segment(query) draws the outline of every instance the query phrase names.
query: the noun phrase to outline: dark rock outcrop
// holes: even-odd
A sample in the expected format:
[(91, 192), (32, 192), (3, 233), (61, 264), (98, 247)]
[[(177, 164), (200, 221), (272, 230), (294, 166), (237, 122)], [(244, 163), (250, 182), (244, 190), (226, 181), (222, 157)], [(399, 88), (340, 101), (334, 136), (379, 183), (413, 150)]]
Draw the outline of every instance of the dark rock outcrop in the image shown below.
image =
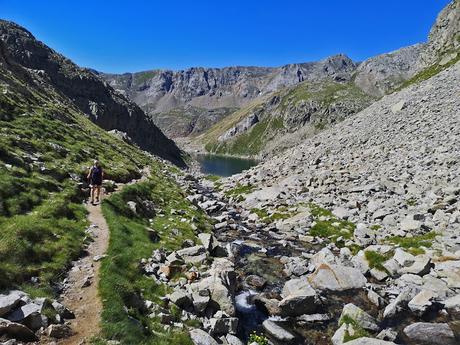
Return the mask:
[(136, 104), (130, 101), (107, 84), (88, 69), (81, 68), (63, 56), (57, 53), (35, 38), (30, 32), (18, 25), (8, 21), (0, 20), (0, 39), (4, 44), (9, 62), (18, 64), (24, 67), (41, 73), (50, 85), (60, 93), (66, 96), (95, 123), (106, 130), (118, 130), (126, 133), (140, 148), (180, 165), (185, 165), (181, 156), (181, 152), (174, 143), (163, 134)]

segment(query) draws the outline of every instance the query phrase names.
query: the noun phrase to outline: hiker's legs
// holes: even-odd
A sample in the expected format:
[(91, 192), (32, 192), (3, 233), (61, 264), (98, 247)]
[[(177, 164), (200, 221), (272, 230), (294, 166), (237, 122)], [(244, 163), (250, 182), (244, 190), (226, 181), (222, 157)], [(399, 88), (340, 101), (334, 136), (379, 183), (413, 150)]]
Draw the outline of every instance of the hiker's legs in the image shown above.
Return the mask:
[(96, 200), (99, 201), (100, 199), (101, 190), (101, 186), (99, 185), (97, 186), (96, 187)]
[(91, 186), (90, 193), (91, 203), (95, 203), (94, 202), (95, 186)]

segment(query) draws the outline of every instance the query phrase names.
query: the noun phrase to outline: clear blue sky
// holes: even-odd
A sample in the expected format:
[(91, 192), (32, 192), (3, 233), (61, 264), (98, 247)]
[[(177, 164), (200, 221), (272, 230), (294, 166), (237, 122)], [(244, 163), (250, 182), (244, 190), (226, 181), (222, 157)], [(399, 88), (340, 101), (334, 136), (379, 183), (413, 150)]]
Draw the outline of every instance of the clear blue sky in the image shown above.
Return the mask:
[(190, 0), (185, 1), (167, 0), (74, 0), (0, 0), (0, 17), (22, 24), (39, 39), (80, 65), (106, 72), (117, 72), (138, 71), (159, 68), (181, 69), (193, 66), (219, 67), (237, 65), (277, 66), (289, 63), (312, 61), (337, 53), (345, 53), (355, 60), (363, 60), (374, 55), (426, 40), (427, 34), (439, 12), (450, 0), (329, 0), (279, 0), (214, 0), (210, 1)]

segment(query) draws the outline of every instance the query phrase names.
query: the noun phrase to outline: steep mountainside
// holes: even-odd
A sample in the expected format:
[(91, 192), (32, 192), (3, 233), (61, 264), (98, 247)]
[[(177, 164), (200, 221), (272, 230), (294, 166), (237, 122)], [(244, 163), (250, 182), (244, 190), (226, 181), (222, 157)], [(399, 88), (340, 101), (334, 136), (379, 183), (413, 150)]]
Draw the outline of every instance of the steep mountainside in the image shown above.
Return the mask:
[[(283, 307), (307, 288), (322, 292), (323, 301), (338, 300), (333, 291), (354, 291), (342, 302), (334, 322), (324, 325), (320, 333), (325, 344), (382, 344), (429, 345), (442, 344), (437, 339), (445, 335), (443, 342), (453, 345), (459, 343), (458, 318), (460, 290), (460, 242), (458, 234), (460, 223), (460, 167), (458, 143), (460, 139), (460, 61), (431, 78), (384, 97), (359, 113), (305, 141), (296, 147), (220, 184), (224, 194), (232, 195), (237, 209), (247, 209), (247, 218), (255, 220), (257, 233), (248, 236), (251, 240), (259, 238), (274, 238), (286, 248), (305, 247), (297, 258), (287, 254), (281, 261), (283, 272), (290, 276), (284, 287), (277, 310), (272, 291), (255, 296), (256, 301), (265, 306), (270, 315), (283, 315)], [(262, 323), (269, 336), (301, 334), (307, 339), (314, 339), (318, 328), (313, 323), (305, 322), (304, 310), (292, 301), (289, 322), (276, 322), (276, 334), (270, 324)], [(321, 313), (334, 313), (334, 306), (321, 304)], [(267, 246), (267, 260), (273, 268), (275, 255), (271, 256)], [(310, 306), (313, 300), (304, 298), (304, 303)], [(324, 344), (318, 340), (305, 344)], [(371, 328), (366, 322), (374, 322)]]
[(85, 213), (82, 204), (81, 183), (93, 158), (98, 157), (103, 162), (107, 178), (119, 181), (127, 181), (140, 175), (139, 170), (151, 160), (138, 149), (125, 143), (94, 124), (71, 101), (51, 86), (46, 75), (19, 65), (10, 57), (4, 43), (0, 41), (0, 224), (2, 230), (0, 245), (0, 289), (28, 283), (31, 277), (37, 277), (40, 287), (46, 288), (56, 283), (55, 279), (80, 252), (85, 234)]
[(289, 133), (297, 132), (299, 128), (308, 125), (314, 133), (357, 112), (371, 104), (375, 99), (362, 91), (351, 82), (318, 81), (314, 82), (305, 81), (291, 88), (284, 89), (265, 98), (259, 100), (227, 117), (196, 139), (205, 143), (207, 151), (221, 154), (256, 155), (267, 153), (267, 148), (272, 152), (281, 148), (276, 144), (279, 138)]
[[(127, 95), (138, 104), (171, 136), (182, 136), (197, 132), (207, 127), (194, 128), (199, 117), (209, 119), (200, 123), (212, 126), (214, 120), (218, 120), (233, 110), (246, 105), (255, 99), (268, 93), (306, 81), (317, 81), (321, 80), (344, 81), (349, 80), (356, 66), (347, 56), (337, 55), (318, 62), (286, 65), (278, 68), (246, 67), (210, 68), (193, 68), (182, 71), (163, 71), (159, 70), (119, 75), (101, 74), (111, 86)], [(179, 117), (179, 122), (184, 123), (177, 127), (171, 125), (171, 120)], [(170, 117), (173, 112), (174, 116), (168, 121), (164, 121), (165, 117)], [(224, 115), (215, 117), (216, 112)]]
[[(4, 41), (0, 41), (0, 342), (12, 344), (30, 342), (48, 344), (73, 334), (65, 343), (82, 343), (94, 335), (98, 337), (97, 343), (107, 343), (102, 337), (125, 344), (163, 344), (192, 345), (189, 336), (181, 329), (164, 329), (158, 318), (150, 318), (144, 307), (128, 303), (141, 295), (151, 300), (163, 299), (166, 292), (162, 285), (142, 276), (139, 264), (140, 258), (151, 254), (154, 248), (180, 249), (184, 240), (197, 241), (194, 230), (206, 230), (210, 225), (202, 212), (185, 199), (184, 193), (170, 176), (172, 172), (183, 174), (180, 170), (126, 142), (96, 125), (77, 105), (54, 85), (48, 74), (19, 64), (7, 48)], [(140, 178), (146, 170), (152, 177), (144, 176), (143, 181), (126, 187), (122, 196), (115, 193), (112, 199), (106, 199), (105, 192), (103, 205), (109, 214), (110, 236), (94, 223), (88, 223), (95, 218), (87, 218), (87, 210), (93, 211), (100, 206), (91, 206), (83, 204), (89, 193), (86, 176), (95, 156), (102, 162), (105, 173), (104, 187), (108, 193), (119, 185)], [(97, 297), (87, 293), (89, 288), (96, 293), (98, 288), (97, 261), (106, 256), (100, 287), (104, 311), (98, 309)], [(89, 248), (95, 243), (103, 252), (104, 243), (110, 245), (107, 254), (96, 260)], [(153, 241), (149, 234), (163, 231), (174, 228), (175, 236), (166, 235)], [(77, 291), (74, 305), (63, 304), (69, 291)], [(96, 320), (102, 312), (101, 325), (88, 324), (88, 320)], [(72, 280), (71, 272), (81, 272), (82, 280)], [(82, 314), (92, 314), (94, 318), (82, 318)], [(78, 310), (67, 310), (77, 304)], [(131, 207), (137, 204), (135, 213)], [(97, 335), (100, 326), (103, 332)]]
[(425, 49), (425, 45), (420, 44), (403, 48), (396, 51), (370, 58), (359, 65), (356, 72), (354, 80), (356, 85), (363, 90), (368, 93), (375, 96), (380, 97), (393, 90), (414, 75), (418, 70), (416, 63), (419, 59), (421, 54)]
[(449, 61), (458, 57), (460, 48), (460, 0), (454, 0), (442, 10), (430, 32), (429, 39), (426, 49), (423, 50), (418, 65), (422, 68), (430, 67), (434, 64), (439, 63), (445, 64)]
[[(439, 15), (430, 33), (428, 42), (400, 49), (396, 51), (371, 58), (360, 64), (355, 70), (350, 82), (338, 84), (332, 90), (328, 83), (318, 86), (326, 92), (305, 92), (306, 88), (315, 88), (311, 82), (305, 82), (286, 90), (281, 91), (273, 96), (258, 100), (257, 104), (230, 115), (195, 140), (202, 143), (208, 151), (227, 154), (266, 156), (296, 145), (307, 137), (312, 135), (329, 124), (336, 122), (363, 109), (377, 99), (391, 92), (430, 78), (453, 64), (460, 59), (459, 43), (460, 31), (459, 17), (460, 1), (456, 0), (447, 6)], [(258, 119), (276, 119), (276, 126), (260, 127)], [(282, 107), (273, 107), (278, 101), (280, 96)], [(334, 93), (334, 89), (340, 91), (342, 95)]]
[(118, 93), (88, 70), (80, 68), (69, 60), (35, 39), (31, 33), (16, 24), (0, 19), (0, 38), (4, 43), (10, 61), (23, 66), (41, 77), (43, 83), (47, 83), (69, 99), (96, 124), (107, 130), (115, 129), (126, 133), (139, 147), (183, 166), (180, 150), (175, 146), (174, 142), (165, 137), (162, 133), (137, 105)]

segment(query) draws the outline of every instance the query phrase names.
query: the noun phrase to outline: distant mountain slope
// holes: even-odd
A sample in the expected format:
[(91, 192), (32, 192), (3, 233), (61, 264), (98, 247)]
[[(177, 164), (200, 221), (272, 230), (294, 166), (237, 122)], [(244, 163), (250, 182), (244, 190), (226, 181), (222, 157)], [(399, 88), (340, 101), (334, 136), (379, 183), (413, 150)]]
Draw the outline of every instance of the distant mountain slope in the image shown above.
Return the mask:
[(341, 120), (363, 109), (372, 103), (376, 99), (365, 93), (351, 82), (320, 81), (316, 82), (305, 81), (293, 87), (284, 89), (253, 103), (222, 120), (205, 133), (196, 139), (205, 143), (207, 151), (222, 154), (234, 154), (246, 156), (265, 154), (269, 151), (277, 151), (277, 148), (270, 144), (286, 134), (295, 132), (305, 126), (309, 126), (313, 133), (323, 128)]
[(42, 82), (50, 84), (58, 92), (67, 97), (96, 124), (107, 130), (116, 129), (126, 133), (141, 148), (184, 166), (180, 151), (173, 142), (166, 137), (143, 112), (138, 106), (120, 94), (116, 92), (107, 84), (94, 75), (90, 70), (79, 67), (63, 56), (57, 53), (35, 38), (30, 32), (16, 24), (8, 21), (0, 20), (0, 40), (4, 42), (4, 46), (8, 54), (8, 59), (28, 69), (36, 71), (42, 78)]
[[(172, 137), (194, 134), (210, 126), (236, 108), (241, 108), (257, 98), (283, 88), (292, 86), (305, 81), (331, 80), (336, 81), (346, 81), (350, 79), (356, 66), (352, 60), (343, 55), (336, 55), (318, 62), (293, 64), (275, 68), (257, 67), (196, 68), (180, 71), (157, 70), (135, 73), (128, 73), (121, 75), (101, 74), (111, 86), (128, 96), (138, 104)], [(197, 129), (195, 124), (198, 117), (209, 119), (208, 123)], [(185, 124), (177, 128), (171, 125), (176, 117)], [(223, 115), (215, 118), (216, 112)], [(174, 117), (167, 115), (174, 113)], [(165, 121), (165, 117), (171, 119)]]
[[(359, 64), (354, 72), (350, 82), (335, 82), (334, 88), (327, 82), (316, 83), (308, 81), (279, 92), (256, 102), (258, 106), (250, 106), (231, 115), (200, 136), (195, 140), (202, 143), (208, 151), (224, 154), (251, 155), (266, 156), (293, 146), (327, 126), (361, 110), (377, 99), (389, 93), (430, 78), (460, 60), (460, 0), (454, 0), (439, 15), (430, 33), (428, 42), (407, 47), (371, 58)], [(260, 130), (262, 125), (253, 120), (258, 119), (277, 118), (276, 130), (272, 125)], [(308, 88), (322, 90), (319, 92), (309, 92)], [(341, 95), (331, 91), (340, 90)], [(282, 105), (289, 105), (282, 107), (278, 106), (278, 101)]]
[(393, 90), (410, 78), (419, 70), (416, 64), (425, 48), (424, 43), (402, 48), (393, 52), (383, 54), (370, 58), (359, 65), (356, 71), (354, 79), (355, 84), (367, 93), (375, 96), (380, 97)]

